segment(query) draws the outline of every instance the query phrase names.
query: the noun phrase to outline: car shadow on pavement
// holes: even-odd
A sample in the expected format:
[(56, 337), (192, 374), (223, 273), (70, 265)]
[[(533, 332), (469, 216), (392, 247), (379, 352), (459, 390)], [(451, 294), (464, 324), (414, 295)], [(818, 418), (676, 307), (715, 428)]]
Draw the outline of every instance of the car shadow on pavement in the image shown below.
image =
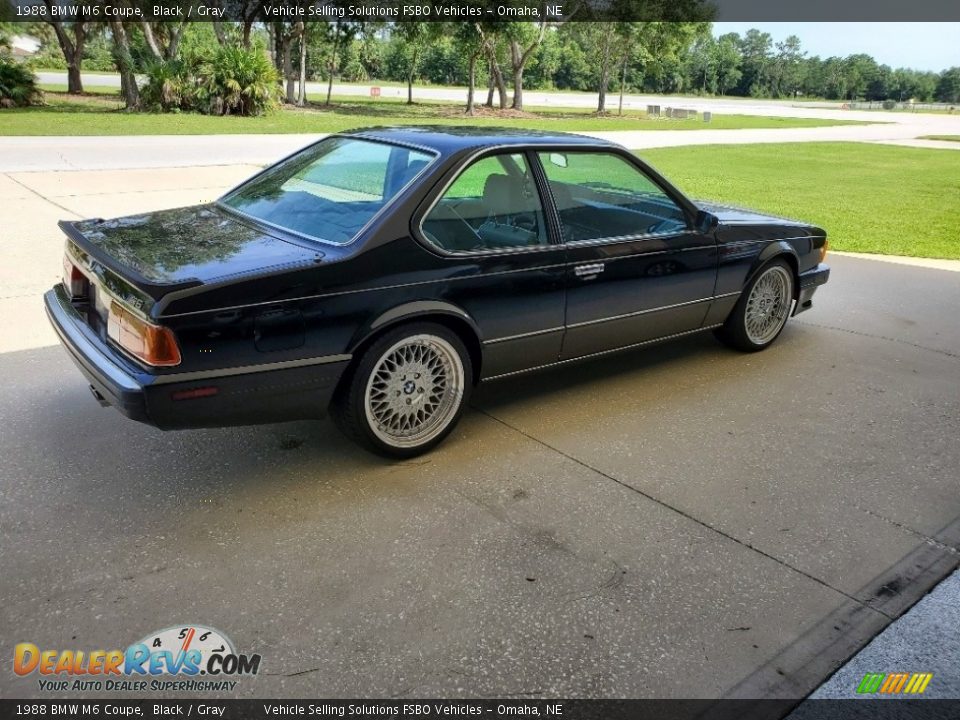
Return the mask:
[[(625, 350), (607, 355), (578, 360), (533, 372), (521, 374), (481, 384), (475, 391), (471, 403), (475, 408), (492, 412), (503, 407), (530, 402), (539, 402), (551, 396), (561, 396), (566, 392), (576, 390), (590, 390), (592, 384), (597, 392), (606, 385), (623, 380), (644, 381), (642, 373), (662, 369), (679, 379), (691, 365), (710, 362), (723, 355), (740, 355), (719, 344), (708, 331), (667, 343)], [(602, 408), (596, 407), (597, 412), (602, 412)]]

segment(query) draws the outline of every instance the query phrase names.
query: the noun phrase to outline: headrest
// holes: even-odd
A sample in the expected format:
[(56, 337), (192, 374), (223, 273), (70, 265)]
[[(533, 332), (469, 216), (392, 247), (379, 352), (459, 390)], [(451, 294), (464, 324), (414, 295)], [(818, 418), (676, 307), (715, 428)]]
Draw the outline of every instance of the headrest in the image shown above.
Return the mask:
[(396, 189), (399, 190), (412, 180), (429, 162), (425, 160), (416, 160), (409, 163), (409, 164), (402, 172), (396, 185)]
[(515, 214), (518, 210), (523, 194), (522, 185), (505, 174), (494, 174), (487, 177), (483, 192), (483, 203), (486, 211), (496, 217)]

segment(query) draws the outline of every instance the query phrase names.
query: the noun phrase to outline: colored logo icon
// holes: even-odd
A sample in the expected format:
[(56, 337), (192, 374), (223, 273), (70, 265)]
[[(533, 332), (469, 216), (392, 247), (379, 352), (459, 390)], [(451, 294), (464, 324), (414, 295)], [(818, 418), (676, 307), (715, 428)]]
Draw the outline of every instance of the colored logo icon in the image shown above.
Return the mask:
[(932, 679), (933, 673), (867, 673), (855, 691), (859, 694), (906, 694), (917, 695), (923, 693)]

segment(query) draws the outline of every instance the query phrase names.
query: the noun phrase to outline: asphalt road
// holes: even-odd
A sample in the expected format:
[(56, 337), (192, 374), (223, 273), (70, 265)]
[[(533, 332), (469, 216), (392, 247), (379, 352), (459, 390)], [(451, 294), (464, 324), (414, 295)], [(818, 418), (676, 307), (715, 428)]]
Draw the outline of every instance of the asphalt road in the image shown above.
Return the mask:
[[(960, 273), (835, 256), (832, 280), (768, 352), (745, 356), (720, 347), (709, 335), (482, 387), (457, 431), (433, 454), (408, 462), (385, 462), (350, 445), (326, 421), (166, 434), (128, 421), (112, 410), (99, 408), (62, 349), (50, 345), (0, 355), (0, 637), (50, 648), (121, 648), (156, 629), (193, 621), (222, 629), (240, 650), (263, 655), (262, 674), (239, 683), (237, 696), (442, 696), (801, 697), (956, 566), (960, 540), (960, 445)], [(0, 696), (37, 696), (37, 681), (0, 672)]]
[[(875, 119), (896, 122), (911, 122), (910, 118), (934, 118), (943, 116), (895, 112), (844, 110), (842, 116), (835, 113), (842, 110), (844, 103), (837, 101), (793, 101), (789, 99), (768, 99), (729, 97), (695, 97), (687, 95), (674, 95), (624, 94), (624, 108), (645, 109), (650, 104), (706, 110), (722, 113), (816, 118), (847, 117), (854, 119)], [(526, 89), (523, 94), (526, 106), (546, 106), (595, 108), (597, 104), (596, 92), (546, 91)], [(432, 87), (414, 86), (414, 100), (465, 102), (467, 87)], [(120, 88), (120, 75), (103, 73), (83, 73), (83, 81), (86, 86)], [(371, 84), (355, 83), (336, 83), (333, 91), (336, 96), (370, 97)], [(407, 89), (405, 85), (377, 85), (383, 99), (407, 99)], [(41, 71), (36, 74), (41, 84), (67, 84), (66, 71)], [(307, 82), (307, 93), (325, 96), (328, 88), (326, 82)], [(608, 95), (608, 108), (617, 108), (619, 101), (618, 93), (613, 92)], [(485, 100), (485, 92), (478, 91), (477, 95)]]
[[(39, 172), (218, 166), (241, 164), (268, 164), (324, 137), (325, 133), (311, 134), (223, 135), (85, 136), (0, 137), (0, 172)], [(692, 145), (816, 142), (872, 142), (960, 151), (960, 143), (947, 141), (913, 140), (915, 136), (927, 132), (910, 126), (871, 124), (782, 129), (615, 131), (582, 132), (578, 134), (605, 139), (635, 150)], [(960, 135), (960, 116), (956, 116), (948, 131)]]
[[(922, 694), (924, 699), (960, 698), (960, 672), (956, 670), (957, 659), (960, 655), (960, 571), (946, 579), (912, 609), (887, 628), (812, 695), (812, 699), (846, 699), (857, 698), (856, 690), (867, 673), (890, 672), (929, 673), (933, 675)], [(790, 720), (816, 719), (815, 703), (807, 703), (807, 707), (802, 706), (791, 716)], [(870, 720), (870, 710), (865, 708), (859, 713), (850, 715), (850, 720)]]
[[(842, 141), (876, 142), (960, 150), (960, 143), (916, 139), (928, 135), (960, 135), (960, 115), (897, 112), (843, 111), (838, 103), (797, 103), (769, 100), (631, 95), (625, 97), (626, 108), (646, 108), (647, 104), (672, 105), (717, 113), (864, 121), (870, 124), (783, 129), (617, 131), (581, 133), (617, 142), (634, 149), (687, 145)], [(207, 166), (242, 164), (266, 164), (322, 137), (319, 133), (303, 135), (131, 136), (105, 137), (0, 137), (0, 172), (60, 171)], [(596, 101), (595, 94), (527, 91), (525, 95), (527, 106), (591, 107)], [(466, 90), (458, 88), (417, 88), (418, 99), (463, 102)], [(86, 74), (83, 81), (91, 86), (119, 87), (118, 75)], [(369, 85), (337, 85), (336, 92), (342, 95), (369, 96)], [(43, 83), (66, 83), (65, 73), (43, 72), (37, 74)], [(384, 97), (402, 95), (406, 88), (383, 87)], [(310, 82), (309, 92), (325, 92), (326, 88)], [(171, 127), (177, 122), (176, 116), (170, 116)]]

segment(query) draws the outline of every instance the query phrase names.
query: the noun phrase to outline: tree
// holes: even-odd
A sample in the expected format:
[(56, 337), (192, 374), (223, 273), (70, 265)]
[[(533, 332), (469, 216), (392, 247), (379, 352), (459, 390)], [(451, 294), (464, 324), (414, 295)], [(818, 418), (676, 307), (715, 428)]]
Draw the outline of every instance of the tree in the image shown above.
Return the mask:
[(889, 66), (884, 64), (877, 67), (877, 71), (872, 80), (869, 82), (866, 93), (867, 99), (872, 100), (884, 100), (891, 96), (892, 70)]
[(642, 69), (650, 59), (649, 53), (644, 43), (645, 39), (649, 39), (651, 25), (643, 22), (617, 22), (613, 28), (616, 40), (615, 45), (615, 52), (620, 69), (618, 113), (622, 115), (624, 94), (626, 89), (628, 69), (632, 63), (639, 65)]
[(364, 78), (380, 78), (384, 76), (384, 44), (381, 37), (385, 23), (377, 21), (365, 21), (357, 24), (357, 36), (351, 44), (356, 46), (359, 64), (363, 67)]
[(121, 92), (125, 101), (125, 107), (128, 112), (135, 111), (140, 108), (140, 101), (134, 65), (130, 50), (129, 39), (122, 20), (113, 19), (109, 22), (113, 39), (113, 48), (114, 60), (121, 78)]
[[(307, 54), (306, 24), (302, 20), (297, 23), (297, 28), (299, 43), (299, 59), (297, 91), (297, 97), (296, 102), (297, 106), (302, 107), (306, 105), (306, 76)], [(332, 83), (333, 75), (331, 71), (327, 102), (329, 105), (330, 97), (330, 92), (332, 92)]]
[(802, 51), (800, 39), (796, 35), (791, 35), (781, 42), (775, 43), (777, 53), (770, 66), (770, 93), (775, 97), (780, 97), (786, 95), (794, 96), (801, 86), (803, 57), (806, 53)]
[(878, 73), (878, 67), (876, 61), (870, 56), (866, 54), (854, 54), (842, 60), (842, 68), (846, 81), (846, 89), (845, 98), (852, 100), (865, 96), (870, 83), (874, 81)]
[(440, 25), (439, 23), (422, 22), (405, 22), (396, 24), (394, 31), (401, 44), (406, 69), (405, 73), (408, 91), (407, 104), (413, 104), (413, 83), (418, 71), (420, 62), (425, 48), (429, 42), (437, 37)]
[(186, 24), (186, 20), (179, 22), (150, 22), (143, 19), (140, 23), (140, 27), (147, 45), (154, 57), (158, 60), (171, 60), (177, 57), (180, 43)]
[[(295, 42), (300, 40), (302, 48), (304, 41), (305, 25), (303, 21), (276, 21), (271, 24), (271, 29), (274, 39), (275, 49), (275, 62), (285, 82), (285, 102), (292, 105), (298, 103), (296, 87), (298, 78), (302, 78), (301, 74), (294, 72), (293, 61), (293, 51)], [(305, 73), (305, 56), (302, 63), (304, 75)], [(305, 84), (301, 81), (301, 87)]]
[[(592, 79), (593, 71), (593, 55), (581, 44), (577, 28), (580, 23), (564, 23), (556, 32), (556, 68), (552, 74), (552, 83), (555, 88), (562, 89), (589, 90), (593, 87)], [(537, 68), (542, 68), (542, 62)]]
[(935, 94), (937, 99), (941, 102), (954, 104), (960, 102), (960, 67), (952, 67), (942, 73), (936, 86)]
[(698, 39), (688, 53), (688, 65), (693, 85), (698, 86), (703, 94), (716, 92), (717, 84), (717, 43), (709, 34)]
[[(256, 21), (263, 19), (262, 10), (263, 3), (259, 0), (210, 0), (214, 6), (223, 10), (225, 17), (240, 19), (240, 35), (242, 46), (248, 50), (252, 48), (252, 27)], [(216, 35), (221, 46), (227, 46), (233, 41), (223, 21), (214, 21), (213, 24)], [(229, 23), (231, 27), (235, 23)]]
[(328, 76), (328, 87), (325, 105), (330, 106), (332, 99), (332, 93), (334, 78), (339, 68), (341, 48), (345, 45), (350, 45), (355, 35), (361, 28), (361, 24), (346, 21), (338, 17), (332, 22), (320, 25), (312, 22), (311, 26), (316, 26), (319, 32), (319, 37), (327, 44), (329, 53), (327, 66)]
[(0, 56), (11, 49), (11, 42), (16, 30), (14, 23), (5, 21), (0, 21)]
[(829, 99), (846, 99), (848, 96), (849, 81), (843, 59), (838, 57), (831, 57), (824, 60), (822, 68), (823, 80), (822, 95)]
[(476, 72), (477, 64), (483, 52), (483, 45), (481, 33), (474, 23), (451, 23), (449, 28), (453, 30), (453, 35), (455, 47), (468, 58), (468, 87), (465, 114), (470, 116), (474, 115), (475, 103)]
[(629, 63), (638, 63), (642, 68), (655, 59), (660, 74), (669, 65), (674, 65), (676, 71), (681, 71), (684, 60), (680, 56), (695, 38), (708, 30), (706, 23), (694, 22), (672, 22), (579, 22), (574, 32), (583, 47), (588, 48), (595, 68), (593, 89), (598, 93), (597, 113), (606, 113), (606, 98), (611, 74), (615, 67), (621, 68), (621, 87), (625, 84), (626, 71)]
[(907, 101), (912, 99), (920, 101), (929, 101), (933, 99), (939, 77), (934, 73), (901, 68), (893, 71), (889, 82), (888, 97), (901, 102)]
[(739, 47), (739, 35), (735, 33), (729, 33), (719, 37), (714, 46), (714, 60), (716, 69), (717, 87), (720, 94), (724, 95), (737, 85), (742, 75), (740, 68), (742, 61), (742, 57)]
[(581, 44), (592, 48), (596, 64), (595, 79), (595, 89), (598, 96), (596, 113), (601, 114), (606, 112), (606, 98), (614, 53), (614, 34), (609, 31), (607, 22), (580, 22), (577, 28)]
[(822, 60), (817, 55), (806, 60), (804, 64), (805, 65), (802, 89), (803, 95), (814, 97), (826, 97), (827, 73), (826, 61)]
[(541, 19), (539, 23), (517, 22), (504, 23), (506, 27), (505, 34), (508, 40), (514, 92), (512, 106), (516, 110), (523, 110), (523, 78), (524, 70), (534, 51), (542, 44), (547, 23), (546, 3), (541, 8)]
[(498, 55), (498, 48), (502, 23), (490, 22), (479, 22), (474, 24), (480, 36), (482, 48), (487, 62), (489, 73), (489, 80), (488, 95), (486, 103), (487, 107), (493, 107), (493, 96), (495, 88), (499, 96), (499, 106), (501, 110), (506, 107), (507, 95), (506, 86), (500, 66)]
[(741, 40), (740, 50), (743, 59), (742, 64), (742, 74), (739, 88), (742, 95), (763, 96), (769, 94), (769, 77), (772, 48), (772, 36), (768, 33), (763, 33), (756, 29), (749, 29)]
[[(82, 78), (81, 74), (83, 54), (89, 27), (92, 23), (89, 6), (82, 5), (78, 7), (78, 19), (71, 22), (65, 22), (58, 20), (46, 21), (53, 27), (67, 66), (68, 88), (69, 93), (78, 94), (83, 92)], [(52, 9), (56, 3), (55, 0), (44, 0), (48, 10), (48, 14), (52, 14)]]

